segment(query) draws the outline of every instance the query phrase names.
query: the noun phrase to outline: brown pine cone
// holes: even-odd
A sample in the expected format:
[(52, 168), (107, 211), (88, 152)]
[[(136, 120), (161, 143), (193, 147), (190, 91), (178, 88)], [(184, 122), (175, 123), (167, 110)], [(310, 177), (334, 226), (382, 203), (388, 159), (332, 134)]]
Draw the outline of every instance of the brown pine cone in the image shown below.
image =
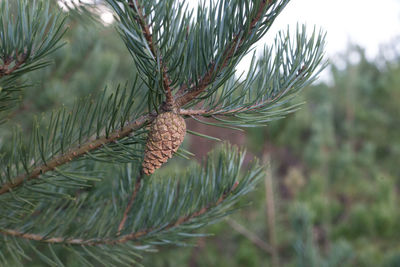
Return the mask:
[(144, 160), (142, 165), (144, 174), (149, 175), (159, 168), (176, 152), (183, 141), (186, 133), (186, 127), (185, 120), (177, 114), (173, 112), (166, 112), (158, 115), (151, 125), (145, 150)]

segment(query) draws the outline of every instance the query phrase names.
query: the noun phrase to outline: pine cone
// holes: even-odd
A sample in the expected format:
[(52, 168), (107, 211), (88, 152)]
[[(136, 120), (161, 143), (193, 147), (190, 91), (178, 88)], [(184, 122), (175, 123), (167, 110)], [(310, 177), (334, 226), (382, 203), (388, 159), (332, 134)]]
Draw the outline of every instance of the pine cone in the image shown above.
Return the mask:
[(144, 160), (142, 165), (143, 171), (146, 175), (150, 175), (171, 157), (176, 152), (183, 141), (186, 133), (186, 127), (185, 120), (180, 116), (173, 112), (166, 112), (158, 115), (151, 125), (145, 150)]

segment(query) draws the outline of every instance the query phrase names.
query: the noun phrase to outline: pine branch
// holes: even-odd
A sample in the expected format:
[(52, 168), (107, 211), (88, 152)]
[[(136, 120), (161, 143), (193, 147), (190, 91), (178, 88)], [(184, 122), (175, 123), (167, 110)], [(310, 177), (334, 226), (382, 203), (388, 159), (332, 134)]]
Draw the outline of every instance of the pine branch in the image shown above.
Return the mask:
[[(44, 2), (40, 0), (31, 3), (26, 0), (16, 0), (14, 1), (1, 1), (0, 4), (0, 95), (0, 112), (7, 110), (14, 107), (20, 92), (26, 85), (17, 84), (17, 78), (26, 73), (48, 66), (50, 62), (45, 60), (46, 57), (61, 47), (60, 41), (66, 30), (64, 29), (65, 17), (60, 13), (53, 13), (49, 12), (50, 1)], [(0, 123), (7, 116), (0, 113)]]
[(161, 56), (158, 52), (158, 50), (153, 40), (150, 27), (146, 22), (142, 9), (138, 0), (136, 0), (134, 3), (133, 0), (129, 0), (129, 6), (134, 9), (137, 13), (137, 21), (141, 28), (143, 34), (149, 46), (155, 61), (159, 61), (160, 69), (162, 74), (163, 84), (166, 95), (166, 108), (169, 109), (174, 106), (174, 101), (171, 90), (170, 83), (170, 79), (168, 75), (166, 65), (165, 65)]
[(257, 109), (260, 108), (265, 105), (276, 102), (282, 95), (282, 94), (276, 96), (272, 99), (258, 102), (249, 106), (244, 107), (240, 107), (233, 109), (228, 110), (224, 110), (223, 107), (218, 107), (214, 109), (180, 109), (179, 113), (180, 115), (191, 116), (213, 116), (211, 115), (220, 116), (236, 114), (238, 112), (244, 112)]
[(89, 140), (78, 147), (72, 148), (66, 153), (56, 157), (39, 166), (35, 168), (28, 174), (22, 174), (10, 180), (13, 181), (1, 185), (0, 190), (0, 195), (6, 193), (15, 188), (22, 185), (23, 183), (34, 179), (38, 179), (39, 177), (47, 172), (52, 171), (58, 167), (67, 163), (90, 152), (100, 148), (107, 144), (115, 142), (120, 139), (130, 135), (134, 131), (142, 127), (151, 121), (151, 115), (145, 115), (129, 123), (122, 128), (114, 131), (107, 136), (93, 137)]
[(271, 1), (267, 0), (262, 0), (264, 1), (260, 1), (256, 14), (251, 20), (250, 26), (250, 30), (246, 32), (246, 29), (243, 27), (241, 31), (235, 34), (229, 45), (227, 47), (225, 51), (223, 51), (223, 62), (217, 65), (216, 61), (209, 64), (208, 71), (201, 77), (199, 81), (190, 85), (185, 84), (181, 86), (175, 97), (175, 101), (178, 107), (184, 106), (195, 98), (205, 90), (215, 79), (223, 69), (227, 67), (233, 56), (235, 56), (242, 46), (244, 41), (251, 36), (254, 32), (254, 30), (257, 30), (256, 26), (259, 22), (261, 18)]
[[(159, 8), (165, 3), (141, 2), (137, 0), (106, 0), (116, 12), (120, 20), (120, 32), (137, 65), (138, 69), (143, 74), (139, 77), (148, 85), (149, 91), (149, 107), (158, 110), (160, 105), (163, 109), (170, 110), (175, 108), (171, 85), (171, 79), (168, 73), (167, 61), (164, 56), (160, 48), (157, 44), (155, 28), (160, 29), (162, 22), (154, 22), (155, 7), (151, 5), (153, 4)], [(165, 95), (165, 103), (161, 104), (161, 95)], [(145, 14), (148, 9), (149, 14)]]
[[(119, 128), (112, 132), (101, 136), (93, 136), (83, 143), (75, 147), (70, 148), (67, 152), (57, 156), (57, 155), (31, 170), (29, 173), (25, 173), (9, 179), (12, 182), (8, 182), (1, 185), (0, 190), (0, 195), (4, 194), (22, 185), (26, 182), (33, 180), (38, 179), (48, 172), (53, 171), (59, 167), (64, 165), (85, 155), (93, 153), (93, 152), (102, 148), (108, 144), (112, 144), (132, 134), (135, 130), (139, 129), (148, 124), (154, 119), (156, 113), (151, 113), (140, 117), (126, 124), (123, 128)], [(183, 115), (187, 112), (184, 110), (180, 110), (181, 114)]]
[[(148, 124), (154, 119), (156, 113), (151, 113), (140, 117), (126, 124), (123, 128), (119, 128), (112, 132), (101, 136), (93, 136), (83, 143), (75, 147), (70, 148), (67, 152), (57, 156), (57, 155), (50, 159), (41, 165), (34, 168), (29, 173), (25, 173), (9, 179), (12, 182), (8, 182), (1, 185), (0, 190), (0, 195), (4, 194), (22, 185), (26, 182), (33, 180), (38, 179), (48, 172), (53, 171), (59, 167), (64, 165), (85, 155), (93, 153), (93, 152), (102, 148), (108, 144), (112, 144), (132, 134), (135, 130), (139, 129)], [(180, 114), (184, 115), (188, 111), (180, 110)]]
[(124, 212), (123, 217), (118, 227), (118, 230), (117, 235), (121, 235), (120, 234), (124, 227), (128, 217), (128, 215), (131, 209), (135, 199), (139, 191), (144, 174), (142, 170), (141, 170), (139, 175), (137, 179), (136, 180), (135, 187), (131, 197), (126, 208)]
[[(137, 131), (153, 120), (155, 113), (144, 113), (142, 97), (135, 94), (141, 91), (141, 84), (137, 84), (137, 78), (130, 90), (117, 88), (116, 92), (106, 98), (107, 90), (94, 99), (85, 99), (78, 101), (74, 108), (70, 111), (63, 109), (51, 114), (49, 120), (44, 123), (36, 122), (33, 126), (34, 131), (29, 139), (18, 130), (14, 135), (14, 146), (7, 148), (6, 146), (2, 149), (0, 179), (0, 195), (8, 192), (22, 185), (30, 186), (40, 183), (40, 178), (49, 183), (61, 176), (65, 178), (66, 185), (73, 181), (79, 187), (81, 182), (92, 178), (77, 174), (60, 167), (64, 165), (74, 167), (77, 159), (89, 161), (115, 161), (123, 163), (141, 159), (141, 155), (133, 153), (140, 150), (141, 136), (145, 131)], [(37, 182), (29, 183), (27, 182), (38, 180)]]
[(2, 15), (0, 19), (0, 33), (2, 37), (0, 44), (0, 62), (2, 62), (0, 69), (0, 78), (9, 75), (18, 75), (47, 66), (49, 62), (42, 61), (42, 59), (62, 46), (58, 43), (67, 29), (63, 29), (66, 18), (60, 13), (53, 14), (49, 12), (49, 2), (36, 1), (29, 5), (27, 0), (17, 0), (9, 3), (5, 1), (0, 4), (0, 11)]
[[(60, 243), (74, 245), (86, 245), (90, 246), (105, 245), (114, 245), (124, 243), (131, 241), (137, 240), (155, 230), (155, 228), (150, 228), (136, 232), (124, 235), (114, 239), (110, 239), (88, 240), (77, 238), (70, 238), (66, 239), (62, 237), (54, 237), (50, 238), (36, 234), (23, 233), (15, 230), (7, 229), (0, 229), (0, 233), (7, 235), (18, 237), (30, 240), (38, 241), (46, 243), (53, 243), (51, 244)], [(223, 195), (214, 203), (208, 205), (189, 215), (181, 217), (177, 221), (173, 222), (158, 230), (166, 231), (184, 224), (206, 213), (211, 209), (219, 205), (235, 190), (238, 185), (237, 181), (230, 190)]]
[[(164, 177), (161, 181), (156, 177), (144, 180), (143, 190), (136, 197), (137, 201), (129, 214), (127, 228), (122, 234), (114, 227), (116, 221), (125, 216), (125, 212), (120, 209), (113, 209), (118, 214), (112, 214), (109, 209), (114, 206), (113, 202), (119, 203), (126, 200), (125, 193), (120, 189), (136, 191), (130, 184), (129, 171), (121, 183), (111, 179), (96, 189), (103, 197), (96, 202), (96, 192), (82, 197), (77, 204), (67, 203), (61, 200), (49, 206), (47, 201), (42, 201), (35, 212), (21, 224), (0, 227), (0, 232), (5, 236), (12, 236), (47, 243), (58, 243), (74, 245), (96, 246), (101, 245), (117, 245), (132, 241), (148, 244), (152, 244), (157, 240), (163, 240), (167, 243), (169, 238), (189, 236), (185, 231), (192, 231), (201, 226), (205, 222), (211, 223), (210, 218), (217, 219), (229, 213), (239, 198), (254, 188), (255, 184), (262, 176), (262, 170), (254, 161), (245, 175), (240, 168), (243, 162), (244, 154), (235, 149), (226, 146), (209, 155), (207, 162), (201, 171), (198, 166), (194, 166), (184, 175), (177, 173), (174, 179)], [(111, 190), (119, 200), (105, 201), (103, 189)], [(66, 226), (60, 227), (52, 234), (47, 231), (48, 225), (56, 225), (61, 222)], [(81, 222), (76, 226), (69, 224), (70, 220)], [(179, 183), (180, 179), (185, 179), (185, 183)], [(41, 234), (32, 234), (39, 231)], [(216, 166), (220, 166), (216, 172)], [(114, 185), (110, 187), (110, 181)], [(67, 222), (62, 218), (68, 218)], [(175, 235), (178, 231), (181, 235)], [(103, 217), (106, 213), (108, 217)]]
[[(197, 109), (182, 110), (180, 114), (191, 116), (197, 116), (212, 117), (218, 121), (211, 125), (224, 127), (229, 126), (250, 127), (263, 125), (267, 122), (284, 116), (298, 109), (298, 104), (286, 105), (297, 92), (314, 80), (326, 64), (320, 64), (323, 56), (324, 38), (322, 34), (314, 31), (311, 38), (307, 38), (305, 26), (298, 28), (295, 37), (296, 42), (292, 44), (289, 32), (284, 35), (281, 31), (276, 39), (274, 49), (265, 47), (263, 56), (256, 61), (253, 57), (249, 72), (243, 81), (233, 77), (228, 80), (214, 94), (205, 96), (201, 104), (196, 107), (204, 107)], [(283, 57), (286, 62), (281, 62)]]

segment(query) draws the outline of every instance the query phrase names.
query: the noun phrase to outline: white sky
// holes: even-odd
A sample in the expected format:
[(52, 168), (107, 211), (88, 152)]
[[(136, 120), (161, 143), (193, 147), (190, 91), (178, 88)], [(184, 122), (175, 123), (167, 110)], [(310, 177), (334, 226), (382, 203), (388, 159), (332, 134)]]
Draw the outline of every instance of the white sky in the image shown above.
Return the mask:
[[(343, 53), (350, 44), (356, 44), (365, 48), (367, 57), (371, 59), (377, 57), (381, 46), (388, 43), (396, 37), (400, 36), (400, 0), (383, 0), (379, 1), (369, 0), (292, 0), (277, 19), (270, 31), (264, 39), (259, 41), (266, 43), (270, 43), (278, 31), (286, 29), (287, 25), (294, 31), (297, 23), (307, 25), (308, 30), (312, 30), (313, 27), (321, 28), (327, 32), (326, 41), (326, 55), (332, 62), (336, 62), (335, 58), (339, 53)], [(247, 69), (248, 64), (246, 58), (238, 70), (240, 72)], [(320, 75), (323, 80), (329, 80), (327, 70)]]
[(338, 52), (344, 51), (349, 43), (354, 43), (366, 48), (367, 55), (372, 57), (378, 54), (380, 44), (387, 43), (396, 36), (400, 34), (400, 0), (382, 0), (378, 1), (374, 0), (292, 0), (278, 18), (274, 26), (274, 31), (284, 28), (288, 23), (294, 30), (297, 22), (307, 24), (311, 29), (313, 25), (320, 27), (327, 32), (327, 54), (332, 55)]
[[(296, 0), (292, 0), (285, 8), (281, 14), (274, 23), (271, 29), (263, 39), (259, 41), (258, 47), (262, 47), (265, 44), (270, 44), (279, 30), (286, 30), (288, 25), (292, 32), (295, 32), (297, 23), (307, 25), (307, 30), (313, 30), (314, 24), (318, 30), (320, 28), (327, 32), (326, 42), (326, 55), (334, 61), (335, 55), (344, 52), (349, 44), (356, 44), (366, 49), (367, 58), (374, 59), (378, 54), (381, 45), (388, 43), (396, 37), (400, 37), (400, 0)], [(239, 72), (245, 71), (248, 67), (250, 59), (250, 55), (245, 58), (238, 68)], [(197, 0), (187, 0), (191, 6), (196, 6)], [(321, 76), (327, 76), (326, 72)]]

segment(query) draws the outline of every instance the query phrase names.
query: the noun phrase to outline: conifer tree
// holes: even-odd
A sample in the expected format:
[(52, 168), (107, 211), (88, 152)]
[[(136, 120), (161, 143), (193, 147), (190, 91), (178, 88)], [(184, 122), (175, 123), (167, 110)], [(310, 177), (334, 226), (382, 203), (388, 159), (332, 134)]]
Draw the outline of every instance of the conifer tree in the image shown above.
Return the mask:
[[(64, 266), (64, 252), (72, 253), (82, 266), (130, 266), (138, 264), (142, 253), (164, 244), (181, 244), (185, 238), (198, 236), (195, 230), (214, 222), (233, 211), (238, 200), (254, 188), (264, 169), (255, 160), (247, 169), (242, 168), (244, 151), (226, 144), (211, 152), (202, 165), (192, 164), (173, 173), (163, 171), (163, 166), (170, 157), (190, 158), (192, 154), (180, 146), (187, 133), (213, 138), (186, 129), (185, 118), (192, 118), (209, 126), (236, 129), (262, 126), (299, 108), (285, 105), (299, 90), (313, 81), (324, 66), (323, 60), (324, 34), (315, 31), (308, 37), (305, 27), (299, 27), (293, 36), (288, 32), (280, 32), (271, 47), (265, 47), (259, 59), (254, 56), (246, 77), (235, 76), (235, 69), (241, 60), (268, 31), (289, 0), (234, 0), (202, 1), (194, 12), (177, 0), (107, 0), (104, 4), (114, 11), (119, 34), (135, 64), (134, 73), (125, 84), (79, 100), (71, 107), (64, 107), (36, 119), (29, 131), (15, 127), (12, 136), (0, 135), (0, 266), (24, 265), (36, 257), (49, 266)], [(10, 115), (24, 92), (31, 88), (25, 76), (51, 64), (47, 58), (64, 44), (63, 36), (67, 29), (66, 14), (60, 11), (56, 3), (49, 0), (2, 0), (0, 6), (0, 134), (17, 124)], [(93, 10), (96, 6), (84, 5), (79, 7), (85, 16), (91, 16), (86, 10)]]

